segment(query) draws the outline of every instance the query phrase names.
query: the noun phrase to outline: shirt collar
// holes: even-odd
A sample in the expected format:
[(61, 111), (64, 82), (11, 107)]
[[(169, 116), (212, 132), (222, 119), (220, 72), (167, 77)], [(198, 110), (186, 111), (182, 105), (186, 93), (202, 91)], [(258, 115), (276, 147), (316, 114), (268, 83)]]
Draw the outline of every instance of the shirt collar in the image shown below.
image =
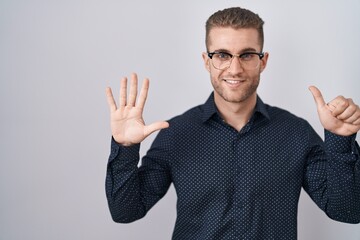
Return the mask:
[[(218, 114), (218, 112), (217, 108), (215, 104), (214, 98), (214, 94), (213, 91), (203, 106), (202, 121), (205, 122), (211, 118), (214, 114)], [(265, 117), (269, 120), (270, 120), (270, 117), (268, 112), (266, 108), (266, 106), (260, 98), (261, 97), (257, 96), (257, 100), (255, 108), (254, 113), (259, 113)]]

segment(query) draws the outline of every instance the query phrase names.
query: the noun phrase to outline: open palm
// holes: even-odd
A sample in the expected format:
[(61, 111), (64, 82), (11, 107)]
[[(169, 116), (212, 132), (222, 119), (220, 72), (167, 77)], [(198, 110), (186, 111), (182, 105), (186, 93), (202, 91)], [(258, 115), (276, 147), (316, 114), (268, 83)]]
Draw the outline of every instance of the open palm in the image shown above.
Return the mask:
[(119, 108), (117, 106), (112, 93), (111, 88), (107, 87), (106, 91), (107, 99), (110, 110), (110, 122), (112, 135), (115, 141), (125, 146), (128, 146), (142, 142), (147, 136), (156, 131), (170, 126), (167, 122), (156, 122), (146, 126), (142, 116), (148, 92), (149, 86), (149, 80), (145, 79), (142, 85), (138, 100), (137, 95), (138, 81), (137, 76), (135, 73), (131, 75), (131, 84), (128, 99), (127, 96), (127, 78), (121, 79), (120, 91)]

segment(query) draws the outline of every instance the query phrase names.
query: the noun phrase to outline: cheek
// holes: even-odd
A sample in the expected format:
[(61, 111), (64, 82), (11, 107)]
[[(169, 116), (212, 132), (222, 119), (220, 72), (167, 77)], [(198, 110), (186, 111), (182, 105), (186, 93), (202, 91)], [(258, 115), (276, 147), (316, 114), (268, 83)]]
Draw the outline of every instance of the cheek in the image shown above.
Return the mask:
[(254, 80), (255, 78), (257, 81), (257, 78), (258, 80), (263, 69), (259, 68), (258, 69), (251, 71), (246, 72), (247, 77)]
[(260, 79), (260, 76), (262, 72), (264, 69), (265, 68), (260, 68), (257, 74), (257, 78)]
[(211, 66), (209, 68), (210, 77), (212, 82), (219, 82), (222, 77), (221, 76), (221, 75), (223, 71), (222, 71), (215, 69)]

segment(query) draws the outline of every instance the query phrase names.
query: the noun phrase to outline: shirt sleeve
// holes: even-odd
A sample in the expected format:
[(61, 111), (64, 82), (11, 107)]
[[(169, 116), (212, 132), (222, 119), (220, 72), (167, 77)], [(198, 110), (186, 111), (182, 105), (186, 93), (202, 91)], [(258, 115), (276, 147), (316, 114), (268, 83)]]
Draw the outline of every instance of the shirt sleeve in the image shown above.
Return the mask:
[(304, 174), (304, 188), (317, 205), (331, 218), (338, 221), (349, 223), (360, 223), (360, 173), (359, 146), (355, 140), (356, 134), (346, 137), (337, 135), (325, 130), (325, 140), (323, 145), (322, 141), (317, 140), (316, 133), (310, 133), (309, 141), (310, 143), (310, 151), (308, 155), (307, 163)]
[(140, 144), (134, 145), (129, 147), (125, 147), (119, 144), (113, 139), (111, 141), (111, 151), (107, 167), (106, 182), (106, 194), (111, 215), (115, 222), (124, 223), (128, 223), (144, 217), (154, 204), (164, 196), (170, 185), (170, 177), (165, 158), (162, 156), (164, 152), (157, 149), (151, 149), (151, 156), (144, 157), (143, 160), (146, 159), (147, 164), (138, 167), (140, 157), (139, 154)]

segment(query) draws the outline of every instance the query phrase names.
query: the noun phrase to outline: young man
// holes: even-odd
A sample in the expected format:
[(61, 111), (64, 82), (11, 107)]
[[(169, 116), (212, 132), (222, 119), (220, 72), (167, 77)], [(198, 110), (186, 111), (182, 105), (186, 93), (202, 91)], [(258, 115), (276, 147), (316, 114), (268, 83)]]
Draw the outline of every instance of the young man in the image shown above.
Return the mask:
[[(305, 189), (317, 205), (331, 218), (343, 222), (360, 223), (360, 149), (355, 140), (360, 127), (360, 108), (350, 99), (338, 97), (326, 105), (318, 88), (310, 87), (316, 103), (321, 122), (325, 129), (325, 142), (320, 138), (306, 121), (278, 108), (263, 103), (256, 92), (260, 79), (260, 75), (267, 65), (268, 53), (263, 53), (263, 22), (259, 16), (248, 10), (239, 8), (230, 8), (214, 13), (206, 22), (206, 41), (207, 53), (203, 53), (205, 67), (209, 72), (214, 91), (206, 102), (167, 122), (157, 122), (146, 126), (141, 116), (148, 91), (149, 80), (145, 79), (137, 101), (137, 76), (132, 74), (129, 97), (126, 93), (127, 81), (125, 77), (121, 82), (120, 102), (117, 108), (110, 87), (106, 91), (111, 114), (112, 146), (107, 170), (106, 189), (109, 206), (114, 221), (126, 223), (142, 218), (154, 204), (165, 195), (172, 182), (177, 192), (177, 218), (172, 239), (297, 239), (297, 209), (301, 186)], [(138, 168), (140, 142), (153, 132), (162, 129)]]

